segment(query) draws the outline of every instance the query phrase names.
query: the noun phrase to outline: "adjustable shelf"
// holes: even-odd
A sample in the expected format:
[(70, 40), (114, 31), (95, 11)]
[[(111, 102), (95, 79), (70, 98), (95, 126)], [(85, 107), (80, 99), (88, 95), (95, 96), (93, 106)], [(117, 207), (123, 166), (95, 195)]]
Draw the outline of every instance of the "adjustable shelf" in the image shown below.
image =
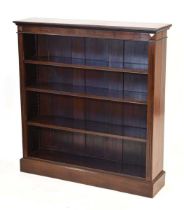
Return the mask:
[(58, 130), (70, 131), (72, 132), (88, 134), (99, 136), (110, 137), (118, 139), (125, 139), (132, 141), (136, 141), (146, 143), (146, 129), (144, 128), (125, 126), (111, 124), (95, 122), (96, 121), (89, 121), (74, 119), (59, 117), (61, 118), (55, 117), (37, 117), (35, 120), (35, 118), (29, 121), (28, 120), (28, 125), (36, 126), (41, 127), (52, 128)]
[[(37, 58), (33, 58), (33, 60), (24, 60), (24, 63), (27, 64), (34, 64), (51, 66), (60, 67), (72, 68), (83, 69), (101, 71), (119, 72), (135, 73), (136, 74), (148, 74), (147, 69), (147, 65), (135, 64), (127, 64), (127, 68), (118, 68), (106, 66), (92, 66), (81, 64), (72, 64), (72, 61), (69, 63), (58, 62), (59, 58), (52, 59), (49, 62), (47, 57), (39, 57)], [(85, 63), (85, 61), (81, 61), (81, 63)], [(142, 67), (143, 68), (138, 69), (138, 67)], [(133, 66), (135, 66), (139, 66), (136, 68)], [(60, 60), (61, 62), (61, 59)]]
[(151, 197), (155, 195), (164, 184), (163, 157), (163, 123), (164, 101), (165, 63), (166, 39), (166, 32), (170, 25), (160, 24), (149, 24), (127, 25), (127, 23), (99, 23), (93, 24), (84, 22), (58, 21), (49, 22), (39, 19), (14, 22), (18, 25), (18, 31), (20, 66), (21, 96), (23, 136), (23, 157), (21, 161), (21, 170), (27, 172), (54, 177), (117, 190)]
[(26, 64), (27, 81), (26, 90), (29, 91), (65, 95), (95, 99), (107, 100), (111, 101), (132, 103), (143, 104), (147, 104), (147, 75), (132, 74), (125, 72), (100, 72), (97, 70), (91, 70), (83, 69), (58, 67), (52, 66), (38, 65), (34, 65)]
[(104, 100), (118, 102), (132, 103), (139, 104), (146, 104), (146, 100), (147, 94), (143, 92), (129, 91), (120, 91), (111, 89), (103, 88), (98, 88), (87, 86), (76, 86), (68, 84), (56, 83), (45, 83), (41, 84), (37, 84), (32, 86), (25, 87), (27, 91), (43, 93), (48, 93), (60, 95), (72, 96), (85, 98), (94, 99)]

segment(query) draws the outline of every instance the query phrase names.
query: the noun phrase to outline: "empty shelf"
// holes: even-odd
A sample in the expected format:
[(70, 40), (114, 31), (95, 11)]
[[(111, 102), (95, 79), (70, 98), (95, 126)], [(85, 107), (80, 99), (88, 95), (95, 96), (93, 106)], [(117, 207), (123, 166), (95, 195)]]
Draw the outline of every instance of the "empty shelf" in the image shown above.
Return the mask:
[(116, 125), (112, 124), (102, 123), (94, 121), (89, 121), (74, 119), (58, 117), (52, 117), (38, 116), (40, 117), (33, 118), (28, 121), (28, 125), (55, 129), (74, 132), (82, 133), (101, 136), (115, 138), (120, 139), (124, 139), (132, 141), (136, 141), (145, 143), (146, 141), (146, 129), (144, 128), (133, 127), (127, 126)]
[(119, 162), (91, 157), (81, 156), (69, 154), (62, 152), (47, 150), (38, 150), (31, 154), (30, 156), (34, 158), (37, 158), (51, 161), (55, 161), (61, 163), (72, 164), (76, 166), (79, 166), (91, 168), (114, 172), (117, 173), (125, 174), (140, 177), (144, 177), (145, 175), (145, 167), (143, 166), (123, 164), (123, 162), (119, 161)]
[[(139, 74), (148, 74), (147, 68), (149, 67), (145, 64), (124, 63), (125, 68), (121, 67), (115, 67), (109, 66), (107, 62), (105, 61), (99, 61), (91, 60), (87, 61), (83, 59), (73, 59), (69, 58), (53, 57), (43, 57), (38, 56), (40, 57), (36, 57), (29, 59), (24, 60), (24, 63), (30, 64), (47, 65), (61, 67), (67, 67), (92, 70), (106, 71), (119, 72), (123, 72)], [(118, 66), (118, 64), (114, 64), (113, 66)], [(123, 64), (119, 65), (122, 66)], [(139, 68), (136, 67), (138, 66)]]
[(30, 86), (27, 87), (26, 90), (35, 92), (56, 94), (73, 96), (87, 98), (94, 99), (109, 100), (107, 101), (123, 102), (141, 104), (146, 104), (147, 93), (141, 92), (129, 91), (125, 90), (123, 91), (111, 89), (86, 86), (78, 86), (69, 84), (51, 83), (45, 83), (43, 84), (38, 84)]

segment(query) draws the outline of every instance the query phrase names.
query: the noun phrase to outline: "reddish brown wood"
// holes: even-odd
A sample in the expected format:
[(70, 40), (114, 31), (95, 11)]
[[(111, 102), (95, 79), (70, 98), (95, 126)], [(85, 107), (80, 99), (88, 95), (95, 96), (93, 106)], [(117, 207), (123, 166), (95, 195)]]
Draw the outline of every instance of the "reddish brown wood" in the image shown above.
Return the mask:
[(27, 137), (28, 139), (27, 132), (27, 124), (26, 126), (27, 118), (27, 102), (26, 97), (25, 82), (26, 78), (24, 66), (23, 59), (24, 61), (24, 55), (23, 42), (23, 38), (22, 34), (18, 34), (18, 42), (19, 56), (19, 60), (20, 78), (20, 89), (21, 103), (21, 107), (22, 125), (22, 138), (23, 152), (23, 156), (25, 159), (28, 155), (28, 142)]
[(166, 60), (166, 42), (167, 32), (161, 32), (157, 34), (158, 40), (156, 41), (150, 41), (149, 48), (149, 80), (148, 110), (147, 120), (148, 122), (147, 126), (148, 128), (148, 133), (147, 156), (147, 180), (151, 180), (155, 178), (163, 169), (163, 160), (164, 128), (164, 113), (165, 103), (164, 105), (165, 99), (165, 82)]
[(26, 19), (17, 21), (13, 21), (18, 25), (27, 25), (32, 26), (30, 25), (47, 26), (57, 26), (67, 28), (84, 28), (101, 29), (120, 30), (136, 31), (149, 33), (154, 32), (158, 32), (163, 30), (167, 30), (171, 25), (172, 24), (154, 23), (145, 23), (131, 22), (111, 21), (105, 21), (85, 20), (79, 20), (55, 19), (43, 18), (45, 19), (39, 18), (30, 18)]
[[(112, 130), (115, 126), (110, 124), (106, 124), (106, 125), (95, 122), (91, 123), (87, 121), (83, 121), (77, 120), (74, 121), (78, 126), (73, 126), (73, 119), (72, 121), (71, 121), (66, 118), (67, 119), (62, 119), (55, 118), (53, 119), (49, 117), (39, 117), (41, 118), (37, 118), (30, 121), (28, 121), (28, 125), (36, 126), (41, 127), (50, 128), (58, 130), (62, 130), (74, 132), (79, 133), (89, 134), (97, 136), (101, 136), (108, 137), (116, 139), (124, 139), (132, 141), (136, 141), (144, 143), (146, 143), (146, 140), (143, 138), (135, 137), (131, 136), (131, 137), (124, 135), (123, 134), (121, 131), (122, 129), (126, 129), (126, 127), (116, 125), (116, 131), (118, 128), (119, 130), (115, 135)], [(85, 124), (87, 124), (89, 128), (87, 129), (85, 128)], [(93, 128), (95, 124), (97, 127), (98, 125), (98, 129)], [(141, 132), (144, 132), (145, 129), (141, 129), (139, 130), (144, 130)], [(109, 130), (111, 130), (111, 133), (108, 133)], [(133, 130), (137, 128), (131, 128)], [(98, 130), (100, 131), (95, 131)]]
[(96, 66), (97, 67), (92, 66), (77, 64), (68, 64), (60, 62), (44, 61), (38, 60), (40, 61), (32, 60), (26, 60), (28, 59), (24, 60), (24, 63), (31, 64), (45, 65), (50, 66), (62, 67), (71, 68), (91, 70), (102, 71), (119, 72), (124, 72), (137, 74), (147, 74), (147, 70), (143, 69), (139, 69), (123, 68), (106, 67)]
[(146, 146), (146, 166), (147, 164), (146, 176), (147, 180), (151, 180), (151, 176), (152, 164), (151, 159), (152, 139), (152, 135), (153, 117), (153, 100), (154, 82), (154, 73), (155, 55), (155, 48), (154, 50), (155, 43), (154, 41), (150, 41), (149, 44), (149, 49), (148, 53), (149, 57), (149, 65), (148, 70), (149, 68), (148, 81), (148, 98), (147, 115), (147, 136), (148, 142)]
[(18, 26), (19, 54), (20, 64), (20, 80), (23, 138), (23, 159), (21, 159), (21, 170), (27, 172), (54, 177), (117, 190), (145, 196), (152, 197), (163, 187), (165, 180), (165, 174), (163, 170), (164, 106), (165, 73), (166, 53), (166, 44), (167, 30), (171, 25), (165, 24), (151, 25), (118, 23), (99, 23), (95, 25), (83, 23), (65, 22), (47, 22), (42, 20), (14, 21)]
[(148, 197), (152, 197), (163, 187), (165, 179), (165, 173), (161, 172), (154, 180), (150, 182), (143, 180), (140, 178), (133, 178), (130, 176), (122, 176), (118, 174), (114, 173), (109, 173), (99, 170), (93, 170), (83, 167), (82, 168), (75, 165), (63, 164), (57, 164), (51, 161), (44, 161), (39, 159), (33, 158), (27, 159), (21, 159), (21, 171), (41, 175), (72, 181), (95, 186), (100, 187), (121, 191)]
[(153, 130), (152, 153), (151, 151), (152, 157), (152, 179), (154, 179), (157, 175), (163, 168), (163, 154), (164, 134), (164, 119), (165, 99), (165, 80), (166, 60), (166, 39), (162, 39), (156, 43), (155, 48), (155, 53), (154, 80), (154, 93), (153, 98), (154, 102), (153, 119)]
[[(118, 102), (126, 103), (141, 104), (146, 105), (146, 98), (145, 93), (140, 93), (139, 95), (136, 91), (134, 94), (133, 90), (126, 98), (126, 96), (122, 96), (122, 92), (118, 93), (118, 90), (116, 94), (115, 91), (112, 91), (112, 93), (108, 93), (108, 90), (104, 90), (104, 89), (101, 90), (97, 88), (96, 89), (92, 87), (87, 87), (91, 89), (91, 93), (95, 91), (98, 93), (102, 92), (103, 95), (104, 92), (104, 96), (102, 95), (103, 96), (96, 94), (97, 95), (93, 94), (83, 92), (82, 88), (79, 87), (81, 86), (72, 86), (59, 84), (55, 83), (57, 84), (48, 84), (50, 85), (44, 84), (37, 85), (31, 86), (29, 86), (25, 89), (28, 91), (42, 93), (47, 93), (59, 95), (73, 96), (81, 98), (95, 99), (102, 100)], [(141, 99), (140, 100), (137, 98), (136, 97), (137, 93), (140, 98), (141, 95)], [(75, 92), (70, 90), (73, 88), (74, 89), (76, 88)], [(78, 94), (78, 89), (81, 89), (81, 90)], [(116, 97), (114, 97), (115, 94)]]
[(64, 28), (52, 27), (52, 31), (50, 28), (51, 27), (41, 26), (43, 27), (32, 25), (34, 26), (29, 26), (25, 25), (18, 28), (18, 33), (22, 33), (39, 34), (55, 35), (70, 36), (81, 37), (100, 38), (116, 39), (131, 40), (138, 40), (147, 41), (151, 38), (150, 34), (144, 33), (140, 33), (121, 31), (100, 30), (90, 29), (82, 29), (74, 28), (76, 29)]

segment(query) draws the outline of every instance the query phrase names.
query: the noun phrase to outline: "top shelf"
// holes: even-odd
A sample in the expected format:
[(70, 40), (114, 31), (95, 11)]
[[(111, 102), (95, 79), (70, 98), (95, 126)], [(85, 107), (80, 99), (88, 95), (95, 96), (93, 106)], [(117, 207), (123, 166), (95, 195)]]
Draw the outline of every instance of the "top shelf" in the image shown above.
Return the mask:
[(23, 38), (24, 40), (24, 58), (26, 63), (57, 66), (62, 67), (68, 67), (86, 69), (93, 70), (97, 70), (117, 72), (124, 72), (142, 74), (147, 74), (148, 70), (148, 43), (144, 41), (132, 41), (113, 39), (106, 39), (83, 37), (71, 37), (54, 35), (52, 36), (48, 35), (44, 35), (24, 34)]

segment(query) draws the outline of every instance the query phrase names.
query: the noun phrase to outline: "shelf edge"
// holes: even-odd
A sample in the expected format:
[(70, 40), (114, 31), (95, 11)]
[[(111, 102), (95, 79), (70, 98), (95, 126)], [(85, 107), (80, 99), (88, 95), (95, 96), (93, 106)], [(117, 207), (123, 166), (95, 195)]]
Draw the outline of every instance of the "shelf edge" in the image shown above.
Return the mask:
[(128, 103), (142, 105), (147, 105), (147, 102), (135, 100), (136, 101), (131, 100), (121, 99), (109, 97), (94, 95), (79, 93), (75, 93), (63, 91), (58, 90), (46, 89), (39, 88), (33, 87), (28, 86), (27, 88), (26, 86), (26, 91), (33, 92), (41, 93), (45, 93), (59, 95), (72, 96), (74, 97), (85, 98), (98, 100), (102, 100), (115, 102), (124, 103)]
[(124, 73), (128, 73), (137, 74), (148, 75), (148, 72), (145, 70), (133, 69), (123, 68), (107, 67), (91, 66), (83, 65), (73, 64), (69, 64), (57, 62), (47, 61), (38, 61), (25, 59), (24, 62), (26, 64), (30, 64), (43, 65), (59, 67), (74, 68), (86, 70), (90, 70), (105, 71), (115, 72)]
[(67, 131), (71, 132), (82, 133), (91, 135), (95, 135), (100, 136), (114, 138), (119, 139), (123, 139), (131, 141), (136, 141), (142, 143), (146, 143), (146, 139), (142, 138), (132, 137), (118, 135), (114, 134), (110, 134), (101, 132), (85, 130), (81, 129), (68, 127), (57, 125), (42, 123), (38, 122), (29, 121), (26, 123), (30, 126), (34, 126), (38, 127), (47, 128), (58, 130)]

